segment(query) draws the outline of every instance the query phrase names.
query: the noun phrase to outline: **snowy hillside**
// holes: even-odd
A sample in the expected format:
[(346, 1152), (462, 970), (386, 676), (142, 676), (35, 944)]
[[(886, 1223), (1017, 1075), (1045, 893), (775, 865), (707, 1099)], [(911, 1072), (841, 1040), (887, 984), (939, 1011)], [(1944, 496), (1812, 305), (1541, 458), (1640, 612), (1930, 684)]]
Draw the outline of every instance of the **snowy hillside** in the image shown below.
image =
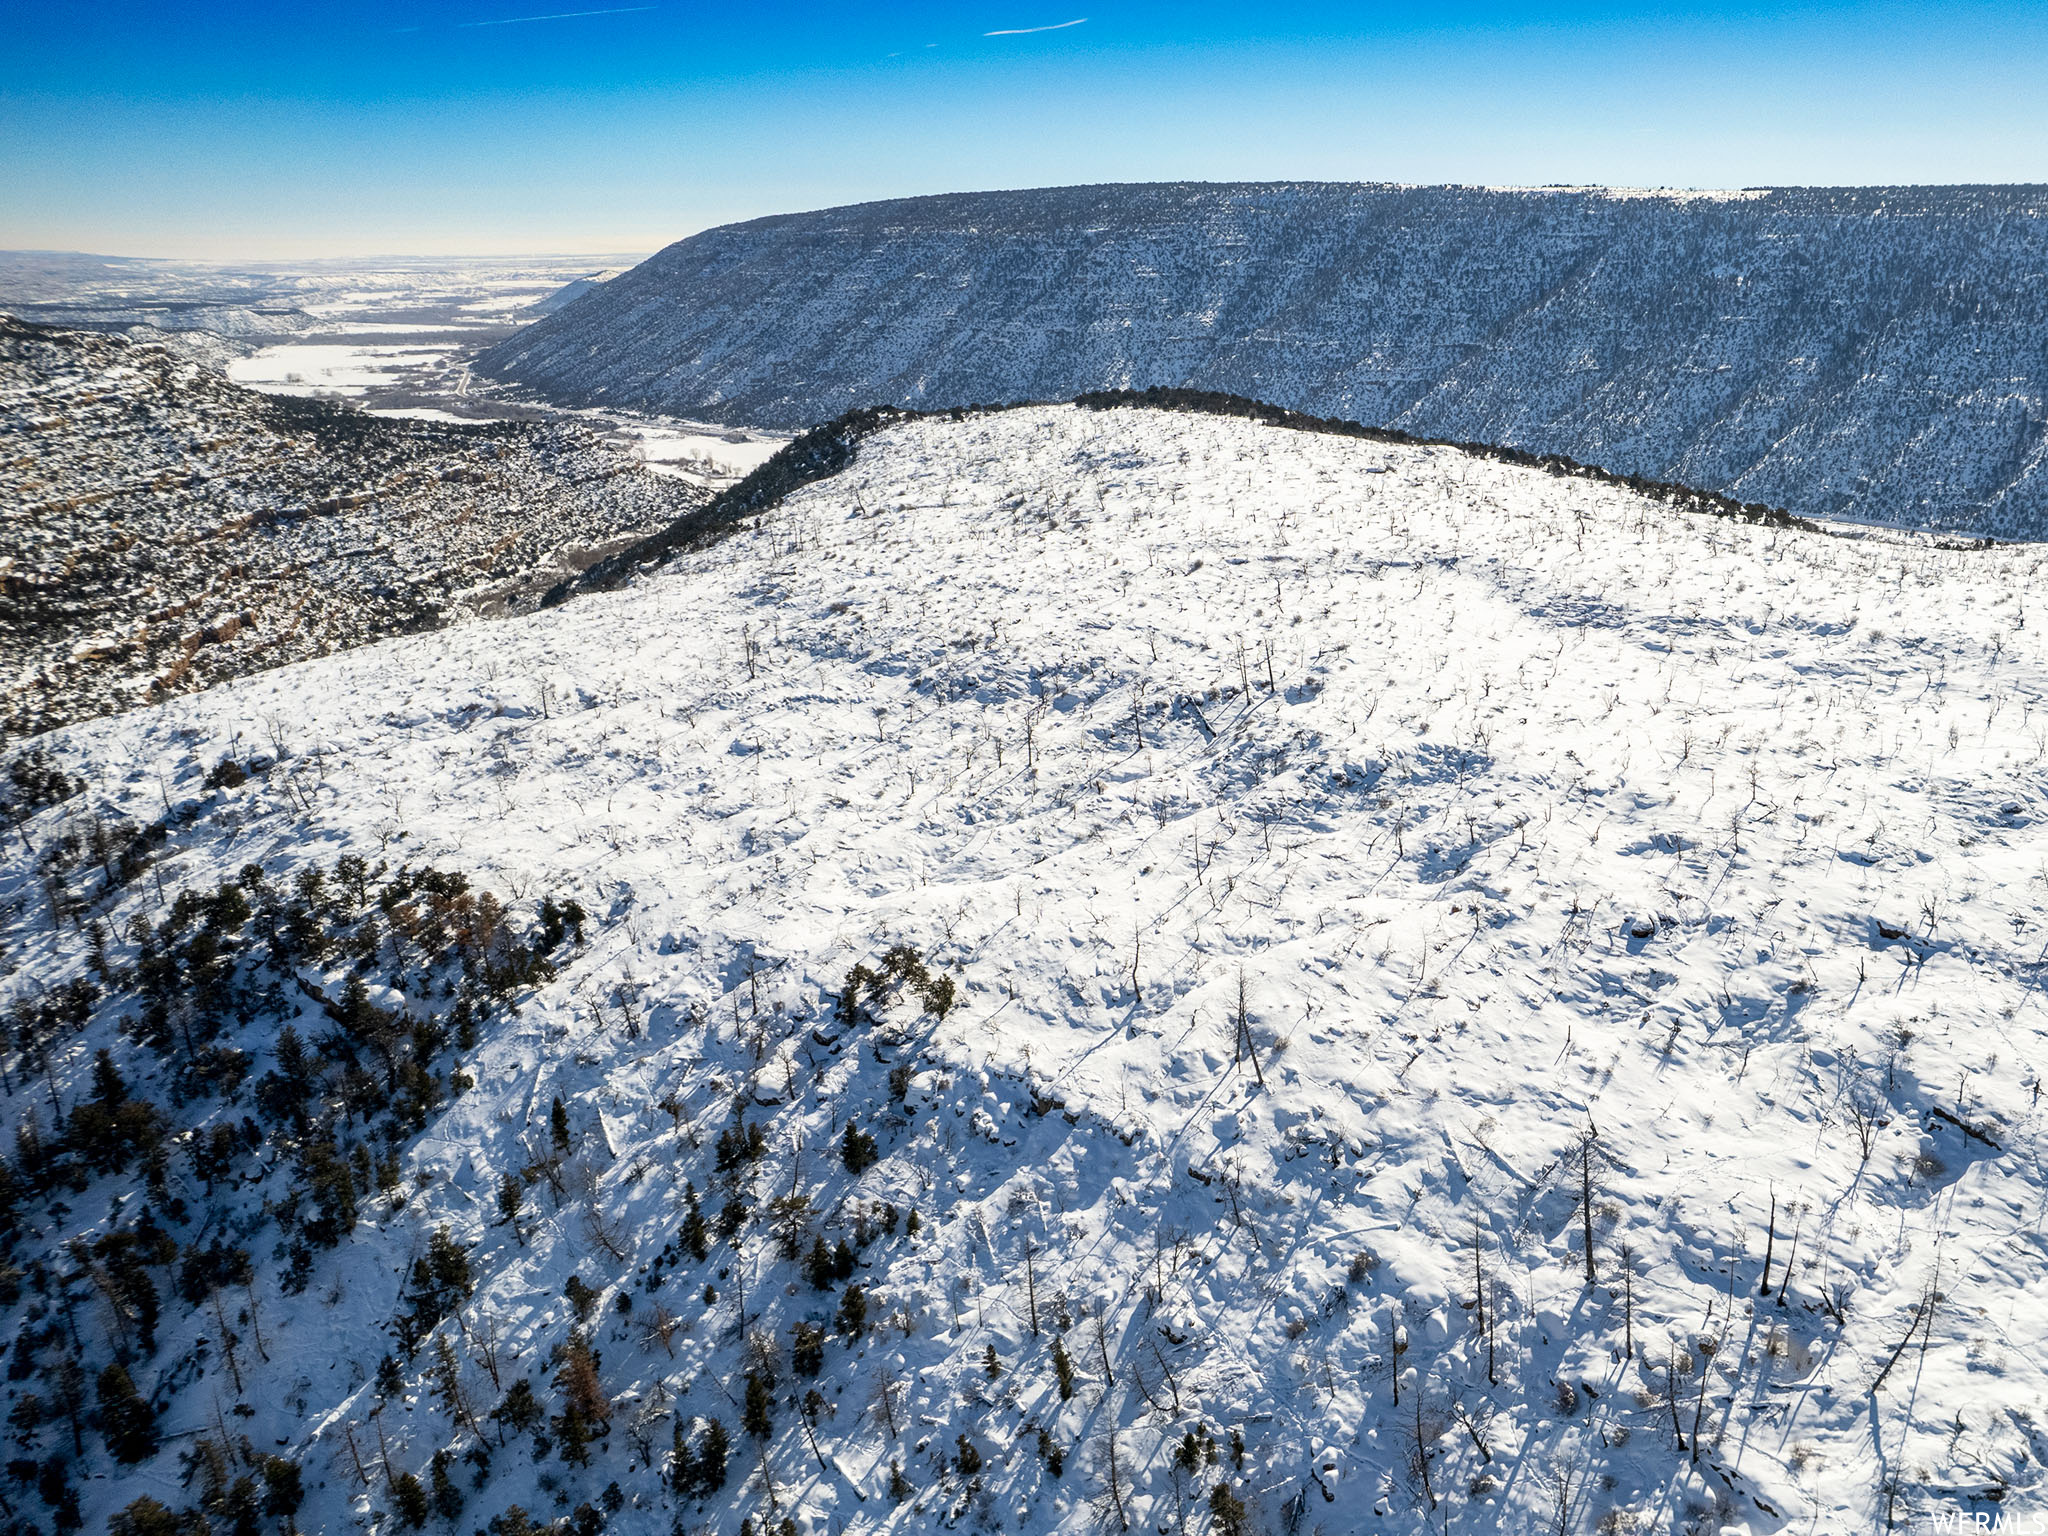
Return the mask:
[(2034, 538), (2045, 529), (2043, 341), (2048, 341), (2048, 195), (2039, 187), (1800, 189), (1706, 195), (1298, 184), (1169, 184), (1069, 188), (911, 199), (758, 220), (693, 235), (485, 354), (482, 368), (554, 398), (769, 427), (803, 427), (877, 402), (923, 407), (1067, 398), (1103, 387), (1191, 386), (1454, 441), (1502, 443), (1821, 515)]
[(2048, 712), (2040, 555), (1747, 526), (1520, 466), (1190, 415), (1064, 407), (902, 423), (865, 440), (850, 467), (633, 586), (526, 617), (384, 642), (57, 734), (16, 772), (19, 830), (1, 867), (14, 1145), (8, 1163), (11, 1506), (28, 1525), (202, 1505), (221, 1528), (536, 1530), (751, 1531), (1866, 1531), (1932, 1511), (2041, 1509), (2048, 1416), (2040, 1010)]
[(460, 426), (376, 418), (328, 401), (277, 401), (227, 383), (193, 348), (0, 320), (0, 739), (13, 738), (381, 636), (435, 626), (472, 611), (516, 606), (634, 536), (664, 525), (706, 499), (696, 488), (642, 472), (642, 456), (595, 424)]

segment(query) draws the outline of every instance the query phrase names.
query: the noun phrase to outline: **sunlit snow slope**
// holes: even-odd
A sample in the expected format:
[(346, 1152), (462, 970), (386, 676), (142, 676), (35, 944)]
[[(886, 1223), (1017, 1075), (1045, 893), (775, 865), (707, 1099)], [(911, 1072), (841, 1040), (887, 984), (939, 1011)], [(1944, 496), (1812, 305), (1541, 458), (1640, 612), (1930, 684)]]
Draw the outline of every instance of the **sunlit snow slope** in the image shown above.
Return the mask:
[[(1861, 1531), (1936, 1510), (2040, 1508), (2048, 1429), (2048, 1294), (2041, 1153), (2044, 749), (2041, 556), (1768, 530), (1675, 513), (1624, 491), (1461, 456), (1149, 411), (1053, 407), (887, 428), (846, 471), (621, 593), (321, 659), (51, 738), (87, 792), (32, 819), (8, 860), (10, 995), (56, 986), (88, 964), (79, 926), (53, 933), (31, 854), (96, 808), (145, 821), (190, 802), (155, 871), (164, 891), (213, 887), (253, 862), (274, 886), (346, 852), (464, 872), (529, 924), (539, 896), (574, 894), (591, 918), (545, 981), (449, 1058), (475, 1081), (400, 1145), (404, 1174), (291, 1296), (258, 1202), (304, 1182), (284, 1151), (210, 1194), (174, 1159), (187, 1223), (245, 1235), (270, 1363), (224, 1373), (214, 1313), (168, 1299), (156, 1351), (131, 1367), (176, 1441), (129, 1469), (86, 1440), (88, 1525), (140, 1495), (181, 1503), (176, 1454), (225, 1430), (302, 1467), (304, 1530), (366, 1528), (447, 1447), (466, 1531), (517, 1505), (537, 1522), (590, 1506), (615, 1531), (797, 1529), (1206, 1530), (1218, 1484), (1270, 1531)], [(587, 1326), (612, 1424), (579, 1468), (488, 1413), (523, 1378), (556, 1416), (572, 1274), (600, 1295)], [(156, 1056), (114, 1034), (107, 1007), (13, 1089), (16, 1111), (86, 1096), (93, 1048), (111, 1047), (132, 1091), (165, 1100)], [(441, 1226), (468, 1252), (473, 1288), (408, 1356), (388, 1333), (413, 1261)], [(14, 1262), (105, 1227), (120, 1180), (21, 1200)], [(778, 1253), (769, 1202), (806, 1195), (797, 1245), (855, 1239), (865, 1322)], [(943, 1018), (898, 986), (841, 1021), (842, 984), (901, 943), (959, 989)], [(666, 1481), (678, 1423), (693, 1447), (716, 1416), (733, 1442), (725, 1487), (686, 1499)], [(678, 1247), (686, 1178), (713, 1215), (735, 1191), (756, 1213), (699, 1264)], [(530, 1181), (522, 1229), (499, 1221), (501, 1176), (547, 1162), (557, 1095), (572, 1150)], [(163, 917), (155, 877), (122, 888), (102, 911), (118, 967), (133, 917)], [(287, 754), (241, 788), (203, 791), (201, 775), (255, 741)], [(772, 1408), (772, 1436), (746, 1434), (742, 1304)], [(713, 1147), (742, 1096), (764, 1145), (721, 1175)], [(121, 1344), (79, 1287), (76, 1319), (90, 1378)], [(248, 1089), (165, 1108), (177, 1125), (240, 1122)], [(800, 1322), (827, 1332), (815, 1381), (787, 1353)], [(841, 1156), (849, 1122), (874, 1135), (880, 1160), (855, 1177)], [(270, 1069), (274, 1018), (228, 1036)], [(451, 1403), (434, 1339), (448, 1339), (473, 1425)], [(920, 1232), (876, 1226), (871, 1200), (921, 1213)], [(298, 972), (334, 997), (340, 958)]]

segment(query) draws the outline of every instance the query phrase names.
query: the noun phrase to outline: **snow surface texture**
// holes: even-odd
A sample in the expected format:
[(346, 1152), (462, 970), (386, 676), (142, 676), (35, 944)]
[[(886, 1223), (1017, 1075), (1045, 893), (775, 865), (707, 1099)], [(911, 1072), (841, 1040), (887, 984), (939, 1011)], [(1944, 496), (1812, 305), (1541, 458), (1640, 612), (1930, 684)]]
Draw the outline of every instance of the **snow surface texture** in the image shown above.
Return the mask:
[(793, 429), (876, 403), (930, 407), (1068, 398), (1094, 389), (1190, 385), (1437, 438), (1520, 447), (1820, 515), (2039, 538), (2047, 505), (2043, 353), (2048, 336), (2048, 205), (2041, 188), (1797, 189), (1713, 196), (1307, 184), (1167, 184), (1070, 188), (910, 199), (757, 220), (689, 237), (485, 354), (482, 368), (558, 399)]
[[(573, 892), (593, 916), (581, 948), (461, 1059), (474, 1084), (404, 1147), (403, 1202), (378, 1194), (300, 1294), (284, 1295), (258, 1204), (292, 1185), (289, 1160), (209, 1203), (178, 1158), (182, 1194), (251, 1248), (268, 1357), (238, 1399), (194, 1311), (133, 1372), (179, 1440), (133, 1471), (88, 1446), (88, 1526), (141, 1493), (178, 1503), (175, 1450), (226, 1425), (301, 1463), (307, 1531), (370, 1527), (392, 1504), (386, 1480), (474, 1442), (387, 1333), (408, 1267), (440, 1225), (471, 1250), (474, 1294), (444, 1323), (478, 1415), (499, 1397), (475, 1354), (494, 1319), (504, 1388), (524, 1373), (552, 1403), (546, 1352), (570, 1336), (572, 1274), (601, 1293), (591, 1326), (614, 1429), (579, 1470), (512, 1441), (458, 1522), (478, 1527), (513, 1503), (550, 1519), (618, 1484), (617, 1532), (736, 1530), (743, 1513), (807, 1529), (1202, 1530), (1219, 1480), (1271, 1531), (1865, 1531), (1938, 1510), (2039, 1510), (2048, 1442), (2048, 1321), (2041, 1136), (2044, 743), (2040, 553), (1742, 527), (1510, 465), (1193, 416), (1048, 407), (887, 429), (843, 473), (623, 592), (312, 661), (49, 738), (89, 790), (26, 824), (21, 843), (44, 846), (68, 816), (188, 805), (156, 871), (168, 892), (354, 852), (457, 869), (510, 896)], [(751, 1204), (802, 1193), (828, 1240), (853, 1232), (852, 1201), (889, 1200), (924, 1222), (861, 1247), (867, 1326), (831, 1336), (816, 1383), (783, 1372), (768, 1441), (740, 1432), (741, 1322), (776, 1339), (836, 1314), (755, 1220), (700, 1265), (675, 1250), (685, 1177), (717, 1208), (711, 1146), (740, 1096), (767, 1149), (737, 1176)], [(9, 854), (11, 995), (82, 972), (86, 940), (50, 927), (27, 851)], [(898, 991), (849, 1029), (834, 1014), (848, 972), (905, 942), (958, 982), (942, 1019)], [(673, 1425), (713, 1414), (733, 1433), (732, 1477), (710, 1501), (679, 1500), (662, 1481)], [(558, 1202), (536, 1185), (522, 1238), (496, 1219), (499, 1178), (536, 1158), (559, 1095), (577, 1147)], [(162, 1099), (160, 1068), (100, 1018), (58, 1046), (49, 1092), (80, 1101), (94, 1047), (111, 1047), (135, 1091)], [(104, 1229), (112, 1188), (23, 1207), (31, 1249)], [(198, 780), (240, 737), (285, 747), (267, 776), (209, 795)], [(849, 1121), (874, 1134), (881, 1160), (854, 1178), (837, 1155)], [(162, 909), (143, 879), (105, 913), (115, 934)], [(1222, 1449), (1183, 1476), (1170, 1456), (1199, 1422)], [(374, 1364), (390, 1351), (408, 1382), (380, 1411)], [(248, 1106), (203, 1099), (171, 1113), (232, 1125)], [(99, 1367), (108, 1329), (83, 1300), (75, 1323)], [(786, 1399), (822, 1388), (814, 1436)], [(269, 1023), (234, 1038), (268, 1068)], [(1063, 1401), (1050, 1360), (1058, 1338), (1075, 1377)]]

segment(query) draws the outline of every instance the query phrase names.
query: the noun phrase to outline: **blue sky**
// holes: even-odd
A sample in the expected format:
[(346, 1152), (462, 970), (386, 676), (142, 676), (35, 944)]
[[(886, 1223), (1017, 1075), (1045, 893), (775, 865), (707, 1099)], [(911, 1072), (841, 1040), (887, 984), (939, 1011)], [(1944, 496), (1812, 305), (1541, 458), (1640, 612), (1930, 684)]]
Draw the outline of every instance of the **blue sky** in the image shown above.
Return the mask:
[(713, 223), (791, 209), (935, 191), (1115, 180), (1284, 178), (1695, 186), (1836, 182), (2048, 181), (2048, 0), (1963, 0), (1945, 5), (1635, 3), (1208, 4), (1208, 0), (983, 0), (868, 6), (765, 0), (747, 6), (626, 0), (471, 0), (458, 4), (343, 1), (0, 3), (0, 246), (207, 257), (648, 250)]

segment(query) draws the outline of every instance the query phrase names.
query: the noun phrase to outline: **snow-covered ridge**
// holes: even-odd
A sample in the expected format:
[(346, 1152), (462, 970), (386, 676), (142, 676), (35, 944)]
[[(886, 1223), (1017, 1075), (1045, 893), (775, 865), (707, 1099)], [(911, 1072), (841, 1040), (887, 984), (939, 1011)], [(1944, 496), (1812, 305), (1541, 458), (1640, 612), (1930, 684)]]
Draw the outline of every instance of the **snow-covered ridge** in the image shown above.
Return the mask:
[[(621, 592), (282, 669), (50, 739), (56, 762), (90, 787), (31, 819), (4, 869), (10, 1001), (88, 975), (95, 917), (115, 970), (133, 963), (132, 920), (258, 866), (269, 891), (344, 853), (455, 872), (505, 898), (522, 937), (571, 896), (588, 920), (469, 1046), (451, 1028), (425, 1065), (471, 1081), (396, 1144), (396, 1177), (291, 1292), (292, 1243), (272, 1213), (297, 1184), (292, 1132), (240, 1097), (168, 1099), (179, 1056), (115, 1036), (120, 991), (14, 1087), (14, 1111), (87, 1099), (96, 1047), (178, 1126), (260, 1124), (264, 1147), (205, 1190), (182, 1147), (169, 1165), (183, 1247), (219, 1234), (251, 1255), (248, 1319), (167, 1298), (154, 1352), (127, 1350), (172, 1446), (125, 1469), (85, 1436), (89, 1524), (141, 1495), (182, 1503), (174, 1452), (245, 1434), (300, 1468), (302, 1529), (364, 1526), (443, 1474), (469, 1525), (615, 1505), (610, 1530), (884, 1530), (953, 1518), (998, 1530), (1203, 1529), (1217, 1485), (1269, 1528), (1556, 1530), (1856, 1529), (1955, 1507), (2039, 1508), (2045, 1433), (2039, 996), (2044, 573), (2035, 551), (1848, 541), (1680, 515), (1626, 491), (1463, 455), (1151, 411), (1058, 408), (903, 423), (868, 438), (848, 468)], [(59, 1243), (136, 1217), (86, 1181), (16, 1198), (17, 1334), (33, 1319), (39, 1372), (70, 1351), (55, 1302)], [(90, 815), (154, 818), (177, 811), (152, 869), (54, 931), (36, 857)], [(840, 1001), (850, 974), (901, 944), (957, 989), (944, 1015), (907, 979)], [(695, 1459), (716, 1417), (733, 1442), (725, 1486), (702, 1498), (672, 1487), (674, 1427)], [(371, 988), (375, 1007), (444, 1010), (425, 958), (399, 945), (401, 993)], [(689, 1257), (685, 1179), (712, 1218), (732, 1195), (757, 1214)], [(74, 1312), (89, 1377), (121, 1346), (80, 1278)], [(777, 1223), (848, 1251), (850, 1274), (778, 1257)], [(260, 1324), (273, 1365), (231, 1381), (218, 1335)], [(272, 1070), (276, 1018), (221, 1035)], [(297, 973), (332, 1001), (353, 961), (342, 955)], [(221, 757), (254, 753), (250, 783), (203, 790)], [(549, 1455), (502, 1407), (525, 1381)], [(522, 1226), (499, 1220), (503, 1176), (525, 1168)], [(742, 1424), (774, 1355), (765, 1437)], [(875, 1139), (876, 1164), (849, 1167), (847, 1126)], [(409, 1358), (388, 1324), (429, 1320)], [(565, 1465), (599, 1407), (612, 1428)], [(391, 977), (391, 932), (360, 964)]]
[(1768, 189), (1738, 195), (1314, 184), (1102, 185), (909, 199), (761, 219), (692, 235), (483, 355), (483, 369), (562, 401), (647, 409), (753, 426), (801, 428), (874, 403), (927, 408), (1069, 398), (1088, 390), (1159, 385), (1217, 390), (1429, 437), (1515, 446), (1785, 507), (1794, 512), (2012, 537), (2040, 537), (2048, 493), (2043, 477), (2048, 194), (2038, 187)]

